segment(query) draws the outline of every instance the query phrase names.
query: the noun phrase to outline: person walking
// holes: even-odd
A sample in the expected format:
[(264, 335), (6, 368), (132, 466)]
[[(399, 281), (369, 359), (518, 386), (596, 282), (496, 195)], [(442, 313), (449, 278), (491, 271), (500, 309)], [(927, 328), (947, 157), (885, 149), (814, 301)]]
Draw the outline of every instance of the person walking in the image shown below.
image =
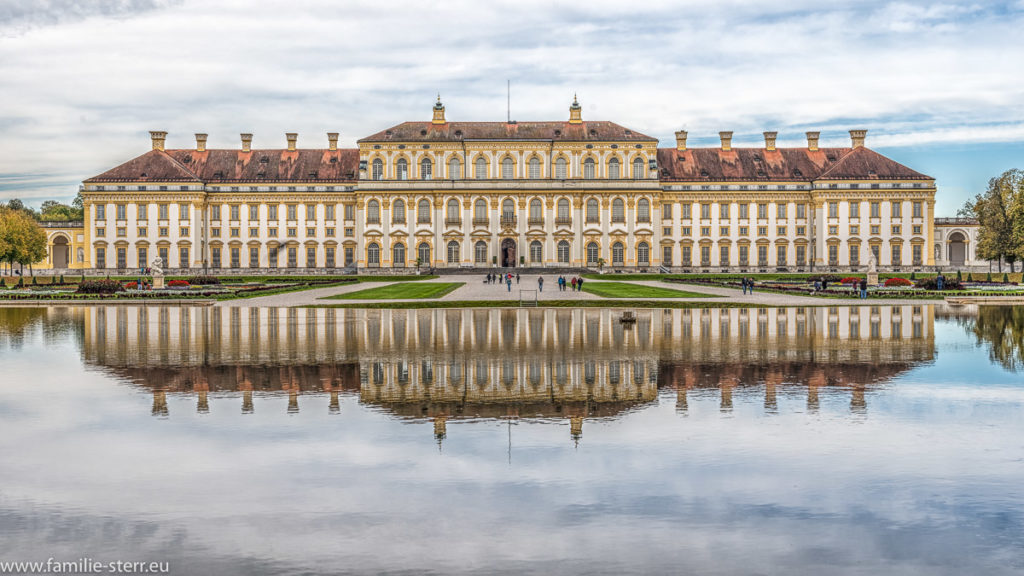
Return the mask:
[(754, 280), (752, 277), (748, 277), (747, 284), (748, 282), (748, 290), (750, 295), (753, 295), (754, 291)]
[(583, 281), (584, 283), (584, 279), (583, 277), (579, 277), (577, 283), (577, 291), (582, 291)]
[(866, 279), (861, 279), (859, 284), (860, 290), (860, 299), (867, 299), (867, 283)]
[(518, 285), (520, 284), (520, 274), (517, 272), (515, 276), (517, 286)]
[(542, 276), (538, 277), (538, 291), (543, 291), (544, 280)]
[(512, 280), (511, 275), (508, 275), (507, 280), (506, 278), (507, 291), (511, 293)]
[(742, 277), (744, 278), (741, 278), (741, 288), (744, 296), (745, 295), (747, 294), (747, 281), (746, 277)]
[(572, 277), (571, 280), (571, 285), (572, 291), (574, 291), (575, 293), (576, 287), (577, 280), (576, 277)]
[(944, 289), (944, 285), (945, 281), (944, 277), (940, 272), (936, 278), (936, 284), (937, 290), (941, 291)]

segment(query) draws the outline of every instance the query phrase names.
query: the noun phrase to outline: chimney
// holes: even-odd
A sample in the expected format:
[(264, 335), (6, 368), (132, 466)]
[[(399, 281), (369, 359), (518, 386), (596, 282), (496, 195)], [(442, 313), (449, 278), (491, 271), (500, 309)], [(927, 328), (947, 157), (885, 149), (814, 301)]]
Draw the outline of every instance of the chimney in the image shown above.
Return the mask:
[(867, 129), (860, 129), (858, 130), (850, 130), (849, 132), (851, 139), (853, 149), (854, 148), (864, 147), (866, 137)]
[(813, 131), (806, 132), (807, 142), (807, 146), (809, 151), (818, 151), (818, 143), (821, 132)]
[(162, 151), (165, 149), (165, 140), (168, 132), (162, 131), (150, 131), (151, 141), (153, 150), (157, 150)]
[(731, 151), (731, 143), (733, 132), (731, 131), (721, 131), (719, 133), (721, 141), (721, 149), (724, 151)]
[(241, 133), (242, 148), (242, 152), (251, 152), (251, 146), (253, 135), (249, 133)]
[(676, 140), (676, 146), (678, 151), (686, 151), (686, 146), (687, 136), (688, 134), (686, 130), (682, 130), (675, 132)]
[(329, 151), (335, 151), (339, 148), (337, 146), (339, 135), (339, 133), (335, 132), (329, 132), (327, 134), (329, 145)]
[(432, 124), (446, 124), (445, 113), (445, 108), (441, 101), (440, 95), (438, 93), (437, 101), (433, 107), (433, 113)]
[(765, 131), (763, 133), (765, 141), (765, 149), (768, 151), (772, 151), (776, 150), (776, 146), (777, 132), (773, 131)]
[(204, 133), (195, 133), (196, 143), (196, 152), (206, 152), (206, 147), (207, 139), (208, 135)]
[(287, 143), (288, 143), (287, 148), (288, 151), (296, 151), (296, 144), (298, 133), (286, 133)]
[(569, 124), (582, 124), (581, 106), (579, 104), (575, 94), (574, 95), (574, 99), (572, 104), (570, 107), (570, 113)]

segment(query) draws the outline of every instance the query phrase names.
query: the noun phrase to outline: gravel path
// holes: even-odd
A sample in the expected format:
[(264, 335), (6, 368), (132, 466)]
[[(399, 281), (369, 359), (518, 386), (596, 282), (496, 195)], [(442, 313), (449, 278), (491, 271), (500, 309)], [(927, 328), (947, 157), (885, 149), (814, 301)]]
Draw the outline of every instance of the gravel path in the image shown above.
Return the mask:
[[(596, 300), (605, 301), (611, 306), (625, 299), (605, 298), (585, 292), (559, 291), (556, 283), (557, 275), (544, 276), (544, 290), (538, 290), (538, 274), (522, 275), (519, 283), (513, 282), (510, 291), (505, 284), (484, 284), (482, 275), (469, 275), (449, 276), (417, 282), (438, 283), (464, 282), (464, 285), (438, 299), (386, 300), (390, 302), (414, 301), (418, 302), (439, 301), (481, 301), (520, 300), (521, 294), (526, 300), (535, 297), (540, 301), (561, 300)], [(753, 295), (744, 295), (740, 289), (664, 282), (656, 280), (637, 280), (628, 283), (708, 294), (707, 298), (644, 298), (653, 301), (705, 302), (711, 306), (721, 302), (740, 302), (776, 306), (825, 306), (926, 304), (933, 301), (911, 300), (891, 300), (829, 299), (806, 296), (768, 293), (755, 291)], [(217, 302), (216, 307), (284, 307), (323, 304), (343, 304), (376, 303), (382, 300), (333, 300), (326, 297), (392, 284), (386, 281), (374, 281), (245, 299)], [(602, 280), (585, 280), (591, 282)]]

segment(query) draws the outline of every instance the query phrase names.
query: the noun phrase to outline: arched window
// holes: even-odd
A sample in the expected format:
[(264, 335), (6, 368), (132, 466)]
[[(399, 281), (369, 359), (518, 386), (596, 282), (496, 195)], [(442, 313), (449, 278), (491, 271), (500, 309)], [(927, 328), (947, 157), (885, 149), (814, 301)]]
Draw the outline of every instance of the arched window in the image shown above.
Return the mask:
[(564, 157), (561, 157), (556, 160), (555, 171), (555, 179), (567, 179), (567, 163)]
[(482, 199), (477, 199), (474, 203), (474, 222), (480, 223), (487, 221), (487, 204), (486, 200)]
[(637, 222), (650, 222), (650, 202), (645, 198), (640, 198), (637, 203)]
[(633, 179), (642, 179), (644, 176), (644, 163), (643, 159), (638, 157), (633, 162)]
[(643, 266), (648, 266), (650, 263), (649, 245), (645, 242), (640, 242), (637, 246), (637, 255), (638, 265)]
[(431, 212), (430, 205), (429, 201), (425, 199), (421, 199), (418, 203), (417, 210), (417, 221), (420, 223), (431, 223)]
[(620, 198), (615, 198), (612, 203), (612, 222), (624, 222), (624, 201)]
[(404, 244), (393, 244), (392, 251), (392, 267), (405, 267), (406, 263), (406, 249)]
[(432, 161), (428, 158), (422, 158), (420, 165), (420, 178), (424, 180), (432, 180)]
[(406, 219), (406, 215), (405, 204), (403, 200), (399, 199), (394, 201), (392, 208), (392, 223), (405, 223)]
[(408, 180), (408, 161), (404, 158), (400, 158), (396, 164), (396, 178), (399, 180)]
[(447, 203), (447, 209), (446, 220), (449, 222), (456, 223), (461, 220), (460, 207), (458, 199), (450, 199)]
[(431, 265), (430, 246), (427, 242), (423, 242), (418, 245), (418, 260), (421, 265)]
[(608, 167), (608, 179), (620, 179), (620, 163), (618, 158), (613, 157), (609, 160)]
[(372, 167), (372, 180), (379, 180), (383, 179), (383, 163), (381, 159), (378, 158), (373, 160)]
[(587, 262), (588, 265), (598, 265), (599, 256), (599, 248), (598, 244), (594, 242), (588, 243), (586, 248)]
[(543, 221), (543, 207), (542, 203), (540, 199), (535, 198), (530, 201), (530, 213), (529, 217), (531, 222), (535, 222), (539, 223)]
[(532, 157), (529, 162), (529, 178), (533, 179), (537, 179), (541, 178), (541, 161), (536, 157)]
[(486, 160), (482, 156), (475, 161), (474, 176), (477, 179), (487, 179), (487, 164)]
[(531, 262), (539, 264), (542, 263), (543, 257), (543, 249), (542, 244), (539, 240), (535, 240), (530, 243), (530, 258)]
[(586, 221), (589, 223), (596, 223), (600, 221), (599, 214), (599, 204), (598, 200), (594, 198), (587, 199), (586, 208)]
[(612, 264), (621, 266), (624, 262), (624, 248), (622, 242), (615, 242), (612, 246)]
[(515, 205), (513, 199), (505, 199), (502, 204), (502, 219), (509, 219), (514, 218), (515, 214)]
[(593, 158), (587, 158), (584, 162), (583, 170), (585, 179), (591, 179), (595, 178), (595, 163)]
[(557, 257), (559, 263), (568, 264), (570, 260), (570, 243), (566, 240), (560, 240), (557, 245)]
[(448, 167), (448, 179), (462, 179), (461, 170), (461, 164), (458, 158), (454, 157), (450, 159)]
[(370, 200), (367, 204), (367, 210), (366, 208), (367, 218), (367, 222), (376, 224), (380, 222), (380, 211), (379, 202), (376, 200)]
[(514, 163), (511, 157), (505, 157), (502, 161), (502, 179), (512, 179), (514, 176)]
[(568, 199), (564, 198), (560, 198), (557, 203), (557, 217), (559, 221), (564, 222), (570, 220), (570, 205)]
[(380, 267), (380, 249), (379, 245), (375, 242), (371, 242), (367, 247), (367, 265), (371, 267)]
[(460, 259), (459, 250), (459, 243), (453, 240), (447, 243), (447, 262), (450, 264), (455, 264), (459, 263)]
[(474, 248), (474, 260), (476, 264), (486, 264), (487, 258), (487, 246), (486, 242), (482, 241), (476, 241)]

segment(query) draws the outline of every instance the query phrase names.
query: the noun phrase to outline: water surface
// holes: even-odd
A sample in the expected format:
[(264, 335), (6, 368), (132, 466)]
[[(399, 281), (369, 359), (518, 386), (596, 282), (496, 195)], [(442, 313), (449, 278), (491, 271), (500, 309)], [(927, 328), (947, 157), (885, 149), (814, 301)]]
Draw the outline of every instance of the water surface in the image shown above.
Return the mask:
[(547, 574), (1024, 574), (1024, 379), (1020, 373), (1024, 315), (1012, 308), (949, 309), (927, 306), (638, 311), (635, 326), (625, 326), (608, 310), (331, 310), (135, 307), (0, 308), (0, 561), (92, 558), (169, 562), (174, 574), (449, 574), (472, 573)]

